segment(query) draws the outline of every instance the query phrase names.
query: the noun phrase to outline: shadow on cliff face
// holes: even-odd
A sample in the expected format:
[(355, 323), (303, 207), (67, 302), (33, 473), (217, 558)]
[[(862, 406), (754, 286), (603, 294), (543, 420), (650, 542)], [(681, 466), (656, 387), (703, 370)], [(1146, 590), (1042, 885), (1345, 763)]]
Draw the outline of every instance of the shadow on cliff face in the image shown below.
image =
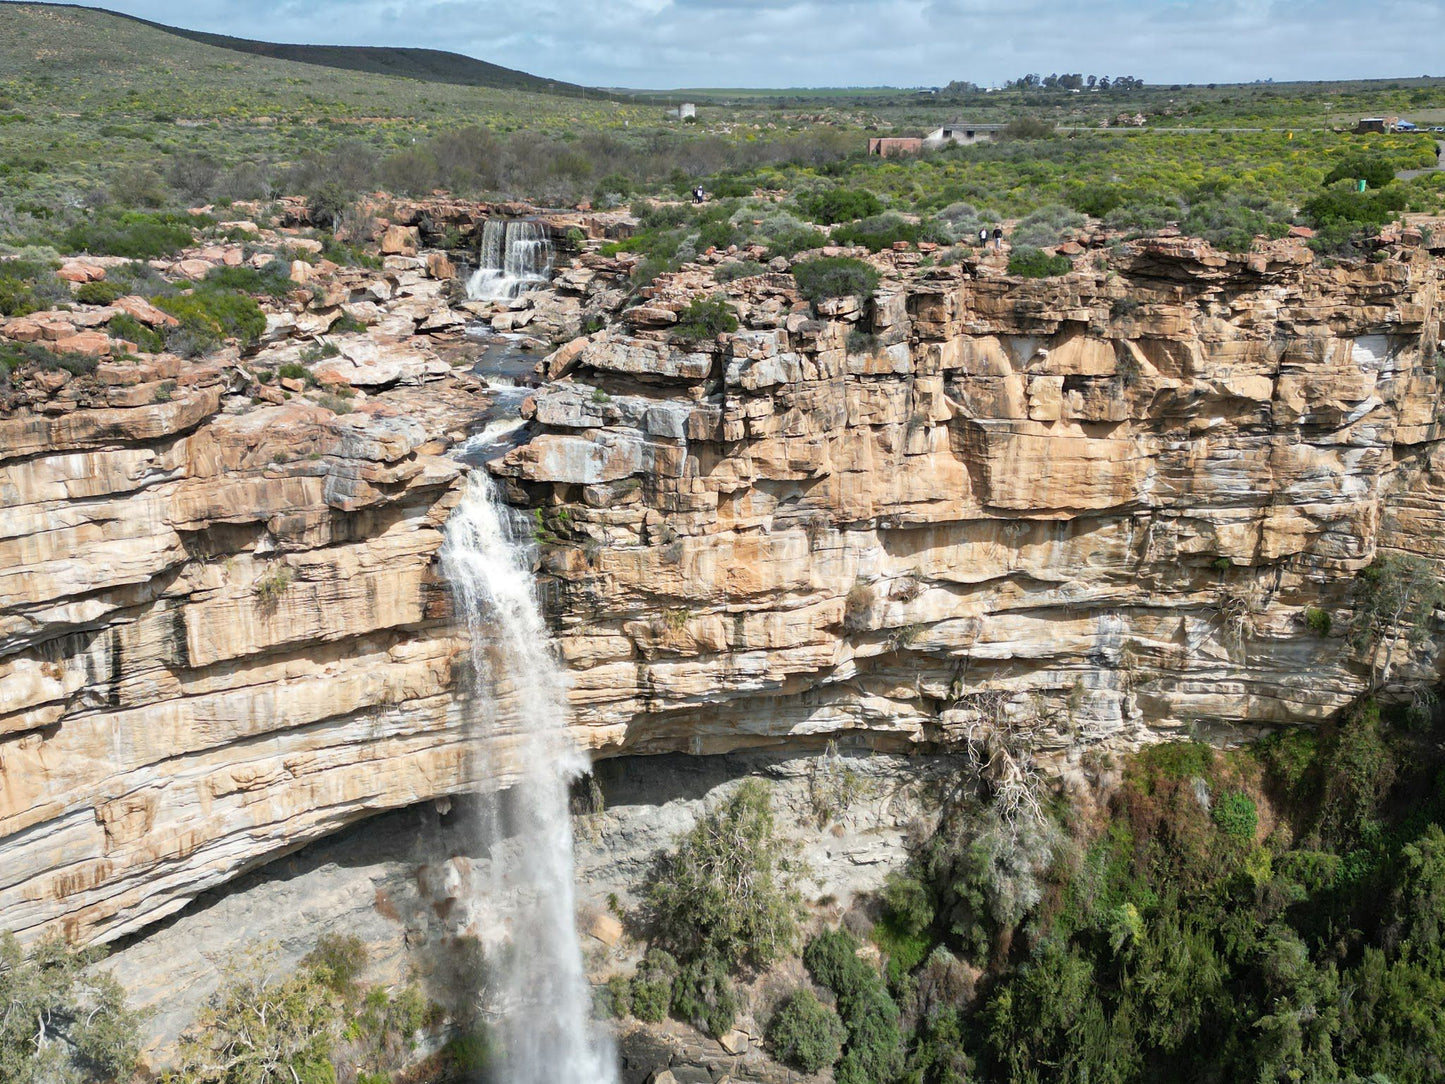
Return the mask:
[(275, 944), (279, 969), (293, 969), (323, 935), (354, 935), (366, 944), (370, 957), (365, 980), (392, 987), (416, 978), (426, 995), (458, 1019), (472, 1014), (484, 973), (472, 940), (459, 934), (468, 917), (457, 901), (464, 891), (465, 874), (479, 857), (470, 802), (441, 800), (378, 815), (197, 897), (182, 911), (114, 944), (110, 965), (127, 989), (133, 1006), (152, 1010), (146, 1042), (154, 1051), (173, 1044), (219, 984), (221, 965), (258, 943)]

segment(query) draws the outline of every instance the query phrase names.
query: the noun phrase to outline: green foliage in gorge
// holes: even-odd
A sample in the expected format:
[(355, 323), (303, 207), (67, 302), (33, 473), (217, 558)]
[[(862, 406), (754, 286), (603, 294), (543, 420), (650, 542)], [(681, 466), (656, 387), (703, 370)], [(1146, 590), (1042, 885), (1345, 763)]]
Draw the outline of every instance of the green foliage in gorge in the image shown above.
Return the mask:
[[(1151, 747), (1128, 757), (1110, 814), (1093, 829), (1002, 818), (988, 798), (963, 795), (884, 893), (884, 944), (899, 932), (917, 931), (937, 948), (905, 973), (889, 972), (906, 1050), (905, 1079), (919, 1084), (1084, 1082), (1218, 1084), (1234, 1080), (1426, 1084), (1445, 1070), (1445, 946), (1445, 763), (1438, 724), (1430, 733), (1385, 716), (1365, 701), (1320, 735), (1294, 731), (1228, 754), (1192, 742)], [(812, 941), (803, 957), (816, 981), (834, 991), (852, 1043), (851, 1005), (884, 985), (847, 935), (833, 932)], [(954, 953), (985, 969), (976, 984), (960, 966)]]
[(763, 967), (791, 949), (797, 940), (800, 899), (791, 884), (792, 868), (776, 837), (770, 793), (764, 782), (749, 779), (720, 805), (706, 813), (681, 842), (676, 853), (665, 856), (647, 893), (656, 942), (685, 962), (715, 958), (731, 968), (743, 963)]
[(44, 940), (27, 951), (8, 933), (0, 937), (0, 1079), (12, 1084), (88, 1084), (128, 1077), (139, 1055), (139, 1015), (125, 1008), (123, 990), (112, 976), (94, 969), (104, 950), (73, 948), (60, 939)]

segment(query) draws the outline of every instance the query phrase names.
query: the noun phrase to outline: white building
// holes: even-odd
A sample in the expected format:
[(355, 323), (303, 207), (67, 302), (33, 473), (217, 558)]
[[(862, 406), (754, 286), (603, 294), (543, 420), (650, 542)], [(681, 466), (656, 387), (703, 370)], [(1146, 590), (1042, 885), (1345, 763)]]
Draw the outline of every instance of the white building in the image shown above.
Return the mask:
[(999, 132), (1004, 126), (1000, 124), (974, 124), (962, 122), (953, 122), (936, 129), (924, 138), (924, 146), (934, 148), (950, 143), (969, 145), (981, 142), (994, 140)]

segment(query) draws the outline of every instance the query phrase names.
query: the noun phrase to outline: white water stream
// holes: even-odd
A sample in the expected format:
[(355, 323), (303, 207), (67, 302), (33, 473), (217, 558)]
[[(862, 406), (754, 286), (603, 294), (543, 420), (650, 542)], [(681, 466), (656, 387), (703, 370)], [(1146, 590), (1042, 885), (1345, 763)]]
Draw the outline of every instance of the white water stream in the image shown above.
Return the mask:
[(554, 247), (544, 226), (536, 222), (490, 218), (484, 223), (479, 255), (480, 268), (468, 278), (467, 289), (468, 297), (473, 300), (509, 300), (534, 287), (544, 284), (549, 280), (554, 260)]
[(511, 944), (505, 952), (488, 954), (500, 964), (498, 1003), (502, 1014), (498, 1028), (504, 1062), (495, 1079), (512, 1084), (616, 1084), (616, 1056), (610, 1041), (590, 1023), (590, 998), (576, 929), (572, 838), (568, 783), (589, 768), (588, 758), (568, 734), (565, 682), (536, 599), (534, 578), (522, 547), (509, 536), (495, 484), (481, 468), (472, 470), (462, 500), (447, 522), (440, 560), (458, 609), (468, 623), (476, 686), (473, 692), (484, 777), (513, 779), (509, 791), (483, 799), (481, 817), (485, 843), (491, 848), (490, 887), (475, 911), (489, 914)]

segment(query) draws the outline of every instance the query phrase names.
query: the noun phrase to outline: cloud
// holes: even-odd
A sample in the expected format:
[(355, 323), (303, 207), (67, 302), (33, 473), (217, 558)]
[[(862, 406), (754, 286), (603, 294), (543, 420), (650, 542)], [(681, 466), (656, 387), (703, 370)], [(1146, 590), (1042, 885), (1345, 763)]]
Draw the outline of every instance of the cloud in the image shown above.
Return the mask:
[(929, 86), (960, 78), (988, 86), (1030, 71), (1132, 74), (1152, 83), (1383, 77), (1421, 74), (1434, 57), (1403, 46), (1439, 26), (1445, 3), (1435, 0), (1152, 0), (535, 0), (525, 5), (491, 0), (117, 0), (105, 6), (154, 21), (264, 40), (324, 44), (417, 46), (453, 50), (527, 72), (591, 85), (641, 88), (862, 85)]

